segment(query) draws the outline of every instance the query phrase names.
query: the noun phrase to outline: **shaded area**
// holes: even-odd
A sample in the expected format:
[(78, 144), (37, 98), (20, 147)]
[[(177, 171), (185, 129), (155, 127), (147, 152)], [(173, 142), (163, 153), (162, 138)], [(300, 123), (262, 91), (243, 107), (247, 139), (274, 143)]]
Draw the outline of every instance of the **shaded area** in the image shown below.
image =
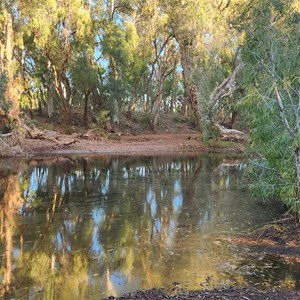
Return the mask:
[(140, 291), (133, 293), (117, 298), (113, 297), (109, 297), (108, 299), (118, 299), (122, 300), (137, 299), (142, 299), (146, 300), (151, 299), (181, 299), (183, 300), (192, 299), (225, 300), (234, 299), (269, 300), (296, 300), (300, 298), (300, 292), (288, 291), (271, 290), (267, 291), (261, 291), (253, 289), (243, 288), (245, 289), (223, 288), (218, 289), (210, 290), (190, 291), (177, 294), (173, 296), (167, 293), (162, 289), (155, 289), (144, 291)]

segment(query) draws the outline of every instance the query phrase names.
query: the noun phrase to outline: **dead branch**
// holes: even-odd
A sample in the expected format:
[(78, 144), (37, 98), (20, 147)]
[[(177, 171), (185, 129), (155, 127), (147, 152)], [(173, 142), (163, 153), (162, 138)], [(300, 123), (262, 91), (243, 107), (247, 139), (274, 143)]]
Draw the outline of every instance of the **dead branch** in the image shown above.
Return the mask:
[(212, 110), (212, 115), (218, 106), (221, 100), (232, 95), (239, 87), (236, 83), (236, 77), (237, 73), (242, 66), (242, 64), (238, 64), (234, 70), (232, 74), (231, 74), (217, 87), (215, 89), (210, 95), (209, 104)]
[(240, 88), (236, 82), (236, 77), (238, 72), (243, 65), (240, 63), (236, 65), (236, 66), (233, 72), (218, 86), (215, 89), (211, 94), (209, 100), (209, 118), (211, 123), (220, 133), (224, 138), (230, 140), (241, 141), (245, 140), (245, 134), (242, 132), (234, 129), (230, 129), (226, 128), (217, 122), (215, 117), (215, 113), (221, 102), (224, 98), (232, 96), (234, 92), (235, 92)]
[(3, 138), (9, 137), (13, 135), (13, 134), (11, 131), (10, 133), (2, 134), (0, 136)]
[(58, 145), (62, 146), (66, 146), (77, 142), (77, 140), (73, 139), (69, 141), (61, 141), (56, 137), (51, 136), (44, 131), (39, 130), (39, 129), (34, 126), (31, 128), (28, 126), (24, 124), (20, 124), (21, 127), (26, 130), (26, 131), (32, 140), (33, 139), (48, 140)]
[(215, 128), (217, 128), (222, 136), (223, 137), (226, 139), (231, 140), (239, 141), (243, 141), (247, 138), (245, 138), (245, 133), (234, 129), (228, 129), (216, 122), (213, 123), (213, 124)]

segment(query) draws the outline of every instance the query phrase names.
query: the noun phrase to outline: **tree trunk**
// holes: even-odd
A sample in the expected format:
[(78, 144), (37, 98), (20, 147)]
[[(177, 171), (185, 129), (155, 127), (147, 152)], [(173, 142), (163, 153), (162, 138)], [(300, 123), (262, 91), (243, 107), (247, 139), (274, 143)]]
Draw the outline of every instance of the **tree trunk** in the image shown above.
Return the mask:
[(2, 282), (0, 286), (0, 297), (4, 297), (5, 293), (9, 291), (9, 287), (11, 283), (12, 278), (13, 266), (13, 252), (14, 248), (13, 241), (13, 234), (15, 226), (14, 219), (14, 214), (18, 212), (23, 202), (19, 186), (19, 180), (18, 176), (10, 176), (6, 178), (1, 180), (0, 183), (3, 188), (4, 193), (2, 199), (2, 205), (0, 211), (0, 240), (5, 246), (5, 255), (3, 255), (2, 259), (5, 264), (3, 262), (3, 273)]
[(53, 73), (54, 77), (54, 87), (59, 97), (61, 98), (63, 106), (65, 120), (65, 124), (69, 124), (71, 123), (72, 111), (72, 100), (73, 96), (72, 89), (70, 85), (69, 79), (67, 74), (67, 70), (63, 70), (57, 71), (54, 64), (52, 64)]
[(193, 64), (191, 56), (189, 52), (190, 48), (189, 45), (181, 44), (180, 47), (181, 61), (183, 77), (184, 80), (185, 90), (187, 96), (193, 112), (194, 118), (195, 123), (196, 127), (200, 128), (201, 120), (199, 105), (199, 94), (196, 86), (193, 82), (193, 78), (192, 66)]
[[(48, 118), (51, 118), (54, 111), (53, 98), (51, 95), (49, 98), (48, 96), (47, 108), (47, 112)], [(48, 94), (50, 94), (49, 92)]]
[(119, 124), (120, 121), (119, 116), (119, 105), (117, 99), (113, 99), (112, 108), (112, 122), (115, 124)]
[(158, 117), (161, 104), (162, 100), (163, 90), (163, 80), (164, 74), (159, 74), (160, 78), (159, 79), (156, 97), (155, 97), (151, 111), (150, 118), (150, 128), (154, 131), (156, 131), (158, 123)]
[[(235, 68), (233, 72), (218, 86), (214, 90), (211, 94), (209, 99), (208, 118), (209, 124), (206, 129), (205, 135), (207, 136), (207, 139), (210, 139), (212, 130), (213, 127), (219, 130), (220, 134), (224, 137), (229, 139), (238, 140), (244, 140), (245, 138), (244, 133), (233, 129), (228, 129), (223, 126), (219, 124), (218, 118), (216, 117), (217, 113), (220, 103), (224, 98), (232, 96), (234, 92), (235, 92), (240, 88), (236, 83), (236, 76), (238, 71), (242, 65), (238, 64)], [(227, 125), (232, 128), (233, 123), (238, 112), (233, 112), (231, 123)]]
[(18, 97), (14, 88), (13, 87), (14, 74), (13, 67), (13, 57), (14, 39), (13, 18), (12, 16), (5, 7), (3, 12), (4, 22), (4, 26), (3, 30), (4, 36), (4, 44), (2, 44), (1, 57), (2, 62), (0, 66), (0, 71), (6, 73), (7, 77), (7, 84), (5, 96), (5, 100), (12, 102), (12, 107), (9, 112), (9, 116), (14, 120), (18, 120), (19, 112), (19, 108)]
[(298, 223), (300, 220), (300, 147), (298, 146), (295, 150), (296, 162), (297, 180), (297, 200), (299, 207), (298, 206), (297, 219)]
[(135, 87), (134, 86), (132, 93), (132, 97), (130, 101), (129, 100), (128, 108), (126, 114), (128, 119), (131, 119), (132, 118), (132, 114), (133, 108), (135, 105), (137, 101), (138, 97), (138, 95)]
[(87, 126), (88, 124), (88, 102), (90, 94), (90, 91), (89, 91), (85, 94), (84, 101), (84, 125)]
[(170, 112), (171, 114), (174, 113), (174, 110), (176, 95), (177, 82), (176, 77), (176, 72), (173, 73), (172, 84), (172, 89), (170, 103)]

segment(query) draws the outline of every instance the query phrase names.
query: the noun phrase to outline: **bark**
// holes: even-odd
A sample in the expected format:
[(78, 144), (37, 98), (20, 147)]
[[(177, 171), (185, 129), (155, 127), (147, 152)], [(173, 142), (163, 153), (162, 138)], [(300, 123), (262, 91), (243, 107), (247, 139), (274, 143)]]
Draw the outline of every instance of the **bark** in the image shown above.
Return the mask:
[[(172, 39), (169, 35), (162, 44), (160, 48), (158, 48), (157, 41), (154, 41), (154, 45), (156, 52), (155, 51), (156, 57), (154, 62), (152, 65), (152, 73), (154, 73), (154, 66), (157, 65), (157, 72), (156, 93), (152, 103), (152, 106), (150, 116), (150, 128), (154, 131), (156, 131), (158, 123), (158, 117), (159, 113), (163, 100), (163, 87), (166, 77), (173, 73), (177, 65), (177, 60), (175, 54), (176, 50), (169, 46)], [(175, 60), (173, 59), (175, 55)]]
[(51, 132), (42, 131), (35, 127), (31, 128), (24, 124), (21, 124), (21, 127), (26, 130), (31, 139), (35, 139), (48, 140), (58, 145), (63, 146), (69, 145), (77, 142), (78, 141), (74, 139), (66, 141), (60, 141), (55, 133), (54, 134)]
[(54, 112), (54, 110), (53, 97), (50, 96), (48, 99), (47, 106), (47, 112), (48, 118), (51, 118)]
[[(174, 113), (174, 111), (176, 95), (177, 82), (176, 77), (176, 72), (173, 72), (172, 85), (172, 90), (170, 102), (170, 113)], [(177, 68), (177, 65), (176, 66)]]
[(212, 119), (213, 115), (218, 107), (220, 102), (225, 98), (231, 96), (239, 87), (236, 83), (236, 76), (238, 71), (241, 67), (241, 65), (238, 65), (234, 70), (232, 74), (231, 74), (217, 87), (215, 89), (210, 96), (209, 103), (209, 110), (210, 108), (209, 114)]
[(117, 99), (113, 99), (112, 108), (112, 122), (115, 124), (119, 124), (120, 121), (119, 116), (119, 107)]
[(194, 115), (195, 125), (200, 129), (201, 119), (199, 105), (199, 101), (200, 99), (198, 91), (196, 86), (193, 81), (193, 74), (192, 69), (193, 63), (192, 58), (190, 52), (190, 48), (192, 48), (188, 45), (182, 44), (180, 45), (181, 63), (183, 71), (183, 76), (185, 87), (185, 91)]
[(85, 94), (84, 101), (84, 125), (87, 126), (88, 124), (88, 102), (91, 91), (89, 91)]
[(8, 81), (5, 96), (6, 101), (12, 101), (12, 107), (8, 115), (14, 120), (18, 120), (19, 113), (19, 109), (18, 96), (13, 86), (14, 77), (13, 66), (13, 60), (14, 38), (13, 19), (12, 15), (8, 12), (6, 8), (3, 9), (4, 26), (3, 30), (4, 38), (4, 43), (1, 44), (0, 59), (0, 72), (6, 73)]
[(220, 124), (216, 122), (214, 122), (213, 125), (216, 129), (218, 129), (223, 138), (224, 138), (227, 140), (242, 141), (246, 138), (244, 133), (240, 131), (233, 129), (228, 129), (223, 126)]
[[(217, 87), (215, 89), (210, 96), (209, 103), (209, 109), (208, 116), (211, 126), (215, 127), (225, 139), (236, 140), (245, 140), (245, 134), (242, 132), (234, 129), (230, 129), (226, 128), (220, 124), (215, 116), (220, 103), (224, 98), (232, 96), (234, 92), (240, 89), (236, 82), (236, 76), (238, 71), (241, 67), (241, 64), (237, 65), (232, 74), (231, 74)], [(236, 115), (236, 112), (234, 112), (232, 120), (233, 122)], [(231, 128), (232, 126), (234, 124), (231, 124)]]
[(128, 119), (131, 119), (132, 117), (132, 113), (133, 109), (136, 104), (138, 100), (138, 94), (136, 88), (133, 88), (132, 93), (132, 97), (128, 105), (128, 108), (126, 114)]
[(57, 93), (60, 97), (62, 99), (65, 118), (65, 123), (70, 125), (72, 113), (72, 101), (73, 95), (69, 80), (66, 74), (67, 74), (66, 70), (64, 70), (58, 71), (52, 63), (54, 78), (54, 87)]
[[(115, 96), (112, 100), (111, 109), (111, 114), (112, 122), (115, 124), (119, 124), (120, 122), (119, 113), (120, 115), (119, 109), (119, 105), (118, 100)], [(112, 75), (115, 80), (118, 80), (119, 75), (116, 68), (116, 64), (113, 57), (109, 57), (109, 64), (111, 72)], [(116, 9), (114, 0), (110, 0), (108, 1), (107, 2), (107, 10), (108, 10), (110, 14), (109, 21), (113, 22), (114, 18), (115, 9)]]
[(159, 77), (157, 91), (153, 104), (150, 116), (150, 126), (153, 131), (156, 131), (158, 123), (158, 117), (161, 104), (162, 100), (163, 90), (163, 74), (159, 74)]
[[(298, 146), (295, 150), (296, 162), (297, 180), (297, 200), (299, 207), (300, 207), (300, 147)], [(299, 210), (297, 214), (297, 220), (299, 223), (300, 219), (300, 209)]]

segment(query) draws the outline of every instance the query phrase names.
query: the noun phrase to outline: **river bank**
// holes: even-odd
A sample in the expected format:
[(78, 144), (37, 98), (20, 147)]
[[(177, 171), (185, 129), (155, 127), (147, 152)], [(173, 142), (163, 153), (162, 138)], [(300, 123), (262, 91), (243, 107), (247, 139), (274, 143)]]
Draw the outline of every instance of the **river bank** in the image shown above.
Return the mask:
[(300, 299), (300, 292), (292, 291), (282, 291), (276, 290), (262, 291), (254, 289), (247, 288), (237, 289), (230, 287), (224, 288), (209, 290), (205, 290), (191, 291), (181, 292), (175, 295), (167, 294), (164, 290), (160, 289), (153, 289), (145, 291), (140, 291), (133, 293), (117, 298), (113, 297), (109, 297), (110, 300), (115, 299), (125, 300), (136, 299), (152, 300), (156, 299), (185, 300), (201, 299), (210, 300), (230, 300), (234, 299), (239, 300), (241, 299), (250, 300), (296, 300)]
[(61, 135), (59, 140), (64, 141), (75, 140), (71, 145), (58, 145), (48, 140), (38, 139), (25, 139), (21, 145), (23, 154), (30, 157), (43, 156), (85, 155), (94, 154), (122, 154), (131, 155), (168, 154), (191, 153), (207, 152), (236, 153), (241, 153), (245, 147), (241, 144), (229, 142), (212, 142), (205, 144), (201, 142), (198, 132), (191, 131), (189, 132), (183, 132), (175, 134), (169, 133), (145, 134), (135, 135), (124, 135), (120, 133), (114, 135), (106, 136), (100, 139), (90, 139)]

